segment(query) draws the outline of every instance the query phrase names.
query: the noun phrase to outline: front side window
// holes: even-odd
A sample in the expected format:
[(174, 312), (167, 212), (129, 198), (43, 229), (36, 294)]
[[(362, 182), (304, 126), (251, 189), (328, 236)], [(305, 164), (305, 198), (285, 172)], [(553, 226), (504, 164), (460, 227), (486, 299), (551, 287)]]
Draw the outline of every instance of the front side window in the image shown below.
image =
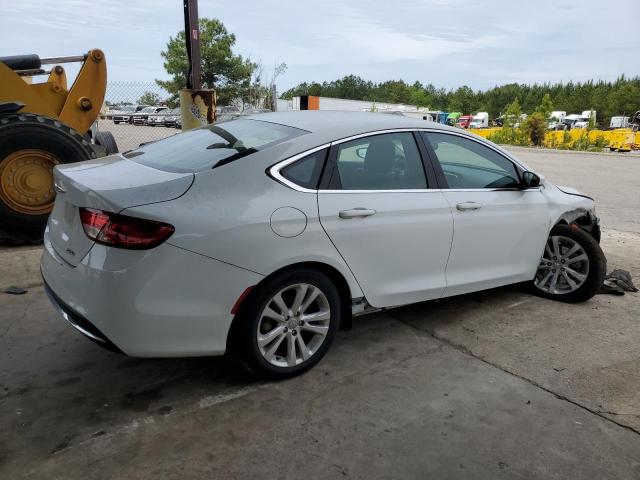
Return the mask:
[(518, 173), (514, 164), (509, 160), (492, 149), (478, 142), (456, 135), (430, 132), (422, 134), (427, 142), (432, 146), (450, 188), (457, 189), (506, 188), (518, 188), (520, 184)]
[(221, 166), (269, 147), (308, 132), (304, 130), (274, 123), (255, 120), (242, 119), (229, 121), (218, 125), (209, 125), (169, 137), (143, 146), (123, 154), (127, 158), (147, 166), (162, 170), (176, 172), (194, 172)]
[(400, 132), (366, 137), (339, 144), (335, 168), (331, 180), (331, 188), (346, 190), (390, 190), (423, 189), (428, 188), (420, 154), (411, 132)]

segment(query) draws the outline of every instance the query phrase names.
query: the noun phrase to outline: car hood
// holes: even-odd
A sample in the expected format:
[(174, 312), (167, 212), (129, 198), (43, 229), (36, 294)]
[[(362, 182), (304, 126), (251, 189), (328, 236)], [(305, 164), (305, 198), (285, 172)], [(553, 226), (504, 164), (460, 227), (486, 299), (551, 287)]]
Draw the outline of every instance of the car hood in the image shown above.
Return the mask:
[(556, 188), (566, 194), (579, 196), (593, 200), (593, 198), (588, 196), (584, 194), (578, 190), (572, 187), (564, 186), (560, 186), (556, 185)]

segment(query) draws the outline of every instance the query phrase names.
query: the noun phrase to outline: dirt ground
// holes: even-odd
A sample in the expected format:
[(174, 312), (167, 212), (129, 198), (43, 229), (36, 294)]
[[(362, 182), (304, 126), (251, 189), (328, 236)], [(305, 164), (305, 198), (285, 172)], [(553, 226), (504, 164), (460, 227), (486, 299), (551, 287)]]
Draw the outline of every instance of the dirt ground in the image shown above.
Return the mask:
[[(85, 479), (142, 478), (413, 478), (482, 479), (509, 478), (640, 478), (640, 293), (620, 297), (599, 295), (585, 304), (567, 305), (530, 296), (514, 286), (444, 300), (414, 305), (356, 318), (352, 332), (340, 332), (328, 356), (308, 374), (285, 382), (261, 383), (223, 358), (167, 359), (133, 359), (107, 352), (84, 339), (56, 316), (40, 286), (32, 286), (24, 296), (0, 295), (0, 478)], [(610, 267), (627, 269), (640, 285), (640, 159), (636, 156), (582, 154), (513, 148), (514, 153), (553, 182), (574, 187), (595, 197), (603, 226), (603, 246)], [(26, 263), (37, 269), (37, 249), (2, 252), (2, 278), (9, 278)]]

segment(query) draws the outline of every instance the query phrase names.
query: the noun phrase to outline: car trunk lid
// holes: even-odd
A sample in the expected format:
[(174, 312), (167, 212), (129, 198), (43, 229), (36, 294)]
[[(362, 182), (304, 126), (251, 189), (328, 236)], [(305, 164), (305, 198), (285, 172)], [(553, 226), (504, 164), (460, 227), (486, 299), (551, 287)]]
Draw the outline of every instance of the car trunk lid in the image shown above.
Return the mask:
[(118, 155), (90, 161), (59, 166), (54, 169), (54, 178), (57, 198), (47, 226), (47, 235), (52, 247), (65, 261), (74, 266), (78, 264), (91, 248), (94, 242), (85, 235), (79, 213), (81, 207), (92, 208), (116, 213), (130, 207), (167, 201), (180, 197), (188, 190), (193, 182), (194, 174), (162, 171), (128, 160)]

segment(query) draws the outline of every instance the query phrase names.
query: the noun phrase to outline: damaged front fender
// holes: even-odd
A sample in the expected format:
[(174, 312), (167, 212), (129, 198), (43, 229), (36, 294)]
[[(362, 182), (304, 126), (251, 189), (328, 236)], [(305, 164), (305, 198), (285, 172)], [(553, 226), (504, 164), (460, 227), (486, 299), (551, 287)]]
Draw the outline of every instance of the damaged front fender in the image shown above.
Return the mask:
[(589, 233), (598, 243), (600, 243), (601, 237), (601, 232), (599, 224), (599, 219), (596, 215), (594, 209), (588, 209), (580, 207), (563, 213), (555, 224), (565, 223), (568, 225), (575, 225)]

